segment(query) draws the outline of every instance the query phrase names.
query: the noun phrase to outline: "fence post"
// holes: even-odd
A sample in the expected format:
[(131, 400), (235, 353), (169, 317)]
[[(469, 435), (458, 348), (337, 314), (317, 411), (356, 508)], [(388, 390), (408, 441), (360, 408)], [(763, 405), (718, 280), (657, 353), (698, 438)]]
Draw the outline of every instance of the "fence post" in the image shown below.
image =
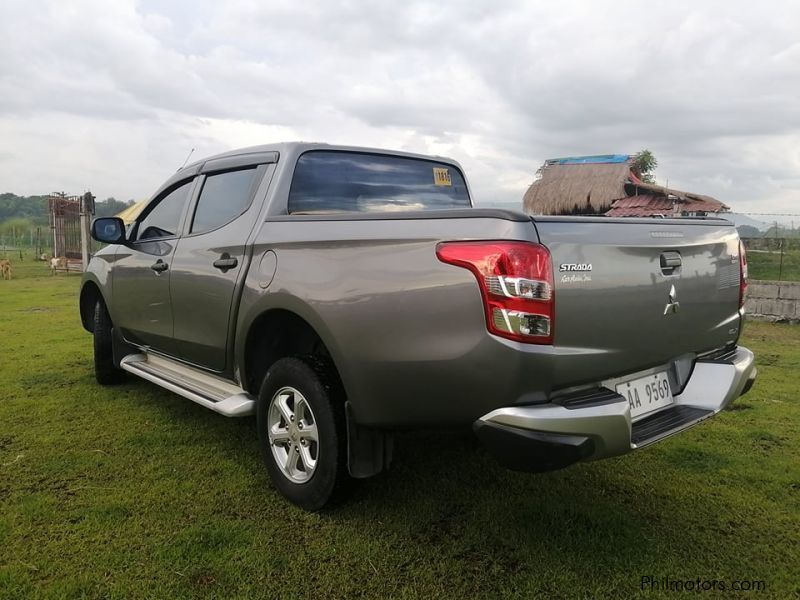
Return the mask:
[(90, 228), (91, 215), (94, 214), (94, 196), (88, 191), (81, 197), (80, 208), (80, 234), (81, 242), (82, 270), (86, 271), (89, 261), (89, 250)]

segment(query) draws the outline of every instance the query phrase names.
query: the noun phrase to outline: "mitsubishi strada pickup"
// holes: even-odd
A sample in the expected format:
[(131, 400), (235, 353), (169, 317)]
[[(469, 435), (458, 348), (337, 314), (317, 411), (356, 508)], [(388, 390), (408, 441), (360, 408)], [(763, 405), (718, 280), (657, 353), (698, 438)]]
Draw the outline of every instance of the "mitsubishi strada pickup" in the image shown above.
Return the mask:
[(275, 488), (291, 501), (309, 510), (319, 510), (342, 490), (347, 479), (373, 476), (390, 465), (394, 431), (415, 428), (470, 427), (497, 461), (514, 470), (540, 472), (635, 451), (695, 425), (719, 413), (750, 388), (756, 376), (753, 353), (738, 344), (744, 317), (747, 259), (733, 224), (720, 218), (612, 218), (600, 216), (528, 216), (520, 212), (475, 207), (461, 167), (451, 159), (390, 151), (306, 143), (285, 143), (237, 150), (189, 164), (159, 187), (132, 225), (113, 217), (94, 219), (91, 235), (106, 245), (93, 255), (82, 281), (79, 305), (83, 327), (93, 335), (95, 375), (99, 384), (112, 384), (131, 373), (228, 417), (255, 416), (262, 455)]

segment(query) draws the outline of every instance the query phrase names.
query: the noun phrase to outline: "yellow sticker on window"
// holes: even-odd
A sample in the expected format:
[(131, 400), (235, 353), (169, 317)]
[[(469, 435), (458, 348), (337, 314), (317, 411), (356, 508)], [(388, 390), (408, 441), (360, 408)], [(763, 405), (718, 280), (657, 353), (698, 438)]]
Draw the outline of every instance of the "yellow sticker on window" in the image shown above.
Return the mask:
[(433, 167), (434, 184), (438, 186), (452, 186), (452, 183), (449, 171), (447, 168), (443, 168)]

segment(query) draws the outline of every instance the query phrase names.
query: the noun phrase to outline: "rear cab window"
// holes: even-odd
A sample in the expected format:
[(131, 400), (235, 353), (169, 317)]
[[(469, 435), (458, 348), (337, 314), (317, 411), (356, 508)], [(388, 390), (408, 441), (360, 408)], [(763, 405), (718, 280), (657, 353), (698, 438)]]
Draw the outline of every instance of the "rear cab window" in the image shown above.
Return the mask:
[(297, 161), (288, 200), (288, 213), (293, 214), (352, 212), (379, 212), (450, 209), (472, 207), (464, 177), (458, 168), (451, 164), (428, 160), (398, 156), (342, 151), (319, 150), (306, 152)]

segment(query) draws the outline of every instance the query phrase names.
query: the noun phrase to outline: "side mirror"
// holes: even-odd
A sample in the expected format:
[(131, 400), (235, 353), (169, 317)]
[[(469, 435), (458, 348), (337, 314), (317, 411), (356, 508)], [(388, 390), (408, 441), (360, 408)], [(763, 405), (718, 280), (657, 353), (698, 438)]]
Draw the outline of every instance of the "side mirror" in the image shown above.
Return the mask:
[(125, 226), (123, 220), (117, 217), (103, 217), (94, 219), (91, 225), (91, 236), (97, 241), (109, 244), (117, 244), (125, 242)]

